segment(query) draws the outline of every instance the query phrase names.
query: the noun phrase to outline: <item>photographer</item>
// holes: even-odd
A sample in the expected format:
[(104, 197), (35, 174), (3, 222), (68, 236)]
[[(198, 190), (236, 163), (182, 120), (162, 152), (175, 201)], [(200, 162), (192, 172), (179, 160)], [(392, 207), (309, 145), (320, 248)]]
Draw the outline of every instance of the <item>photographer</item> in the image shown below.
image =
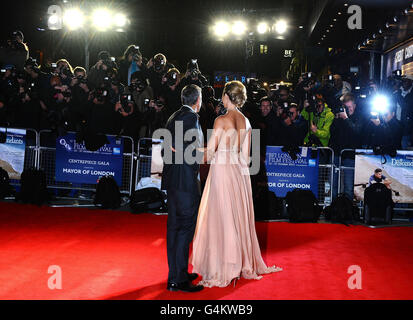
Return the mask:
[(72, 82), (73, 74), (73, 69), (69, 62), (65, 59), (61, 59), (56, 62), (57, 66), (55, 72), (60, 78), (62, 82), (63, 85), (68, 85), (69, 87), (71, 80)]
[(64, 135), (67, 131), (76, 129), (76, 125), (73, 120), (72, 111), (73, 108), (71, 88), (66, 85), (57, 85), (53, 87), (53, 101), (48, 104), (48, 110), (47, 119), (50, 125), (50, 129), (54, 132), (58, 134), (59, 136)]
[(403, 125), (396, 117), (396, 107), (394, 102), (392, 101), (388, 109), (384, 114), (372, 115), (370, 121), (368, 121), (365, 130), (363, 147), (368, 149), (372, 148), (376, 150), (380, 153), (388, 154), (401, 149), (401, 143), (403, 132)]
[(107, 51), (103, 51), (98, 54), (98, 62), (90, 69), (88, 77), (88, 84), (90, 89), (94, 89), (102, 87), (104, 83), (104, 79), (107, 77), (111, 77), (115, 70), (117, 70), (117, 66), (114, 60)]
[(407, 149), (412, 146), (413, 122), (413, 82), (409, 75), (408, 77), (403, 77), (401, 81), (401, 85), (398, 90), (395, 94), (397, 104), (396, 115), (397, 120), (401, 121), (403, 126), (402, 149), (406, 150)]
[(181, 80), (183, 88), (184, 87), (193, 84), (198, 86), (202, 88), (208, 85), (208, 80), (202, 75), (200, 70), (199, 69), (197, 59), (192, 59), (187, 65), (187, 70), (185, 75)]
[(141, 53), (139, 47), (134, 45), (130, 45), (125, 51), (123, 56), (119, 63), (119, 79), (122, 84), (130, 86), (131, 82), (131, 75), (138, 71), (146, 72), (146, 66), (144, 62), (143, 63), (143, 58)]
[(24, 42), (24, 34), (20, 31), (14, 31), (12, 34), (5, 47), (0, 48), (0, 65), (13, 65), (17, 70), (22, 71), (24, 68), (25, 63), (29, 57), (29, 51), (28, 47)]
[[(345, 149), (359, 149), (361, 146), (362, 131), (365, 124), (362, 114), (358, 110), (355, 95), (348, 93), (344, 95), (341, 106), (332, 109), (335, 116), (331, 129), (330, 147), (334, 150), (334, 159), (335, 165), (338, 169), (341, 151)], [(344, 192), (353, 200), (354, 176), (347, 173), (344, 177)], [(345, 167), (354, 168), (355, 163), (354, 153), (344, 151), (341, 165)], [(334, 186), (333, 191), (333, 197), (336, 197), (336, 190), (338, 190), (338, 173), (335, 172)]]
[(341, 76), (337, 74), (335, 74), (334, 76), (333, 74), (334, 87), (335, 93), (334, 91), (334, 96), (337, 102), (341, 100), (339, 99), (346, 94), (349, 93), (351, 93), (352, 89), (352, 88), (349, 82), (343, 81)]
[(153, 132), (160, 128), (164, 128), (168, 119), (169, 115), (166, 106), (166, 100), (161, 95), (154, 100), (150, 101), (149, 106), (149, 110), (147, 115), (147, 119), (148, 127), (146, 137), (152, 137)]
[(220, 115), (221, 109), (220, 101), (215, 98), (215, 89), (211, 86), (206, 86), (202, 88), (202, 105), (201, 109), (199, 113), (200, 117), (200, 122), (203, 132), (205, 140), (207, 137), (207, 130), (213, 128), (214, 122), (216, 118)]
[(28, 80), (24, 73), (16, 72), (16, 74), (11, 76), (15, 77), (13, 81), (14, 83), (13, 88), (9, 93), (10, 95), (7, 102), (9, 121), (10, 119), (12, 127), (39, 129), (40, 124), (41, 110), (37, 89), (34, 82), (29, 77)]
[(262, 134), (262, 140), (263, 146), (277, 146), (276, 139), (277, 139), (276, 135), (278, 130), (277, 126), (279, 125), (279, 120), (273, 109), (273, 105), (271, 100), (267, 97), (263, 97), (260, 101), (260, 106), (259, 108), (261, 112), (261, 116), (260, 127)]
[(280, 119), (278, 120), (279, 124), (277, 127), (277, 131), (275, 134), (275, 145), (280, 146), (286, 147), (288, 150), (292, 151), (293, 148), (297, 148), (303, 145), (305, 137), (308, 131), (308, 122), (300, 115), (297, 104), (293, 103), (289, 103), (283, 108), (283, 112)]
[(81, 67), (76, 67), (74, 70), (74, 76), (71, 81), (70, 88), (72, 93), (72, 97), (73, 105), (71, 112), (71, 124), (76, 128), (80, 123), (86, 119), (87, 114), (86, 107), (88, 103), (89, 96), (90, 90), (87, 84), (87, 77), (86, 70)]
[(335, 116), (331, 128), (331, 133), (330, 146), (338, 156), (343, 149), (356, 149), (361, 147), (360, 141), (361, 137), (361, 133), (364, 125), (364, 121), (360, 112), (358, 112), (355, 95), (348, 93), (342, 98), (342, 105), (332, 109)]
[(129, 114), (128, 110), (121, 110), (117, 104), (111, 102), (109, 98), (109, 90), (102, 85), (102, 87), (94, 89), (90, 94), (89, 102), (87, 108), (88, 114), (86, 122), (86, 131), (91, 134), (97, 134), (101, 133), (106, 134), (112, 134), (116, 135), (121, 132), (122, 124), (122, 116)]
[[(172, 67), (166, 74), (162, 79), (163, 88), (161, 94), (158, 94), (158, 96), (161, 96), (165, 97), (168, 114), (171, 115), (180, 108), (181, 102), (181, 91), (182, 87), (180, 83), (180, 73), (178, 69)], [(157, 95), (155, 91), (155, 96)]]
[(124, 94), (131, 94), (133, 99), (135, 108), (133, 113), (127, 117), (129, 118), (124, 125), (125, 133), (135, 139), (137, 139), (148, 136), (148, 129), (150, 126), (148, 118), (148, 113), (150, 110), (150, 101), (153, 100), (153, 91), (149, 84), (143, 71), (135, 71), (131, 76), (131, 82), (130, 86), (125, 88)]
[(311, 100), (304, 100), (304, 108), (301, 114), (305, 120), (309, 122), (309, 129), (304, 141), (305, 145), (310, 146), (327, 147), (329, 142), (330, 136), (330, 128), (334, 119), (334, 115), (331, 110), (326, 104), (322, 95), (318, 94), (309, 98)]
[(147, 65), (148, 71), (148, 76), (150, 83), (155, 95), (159, 95), (162, 94), (163, 79), (166, 73), (172, 68), (174, 68), (174, 66), (168, 63), (164, 54), (158, 53), (154, 57), (150, 59)]
[(295, 96), (297, 100), (299, 105), (303, 105), (305, 100), (309, 100), (312, 95), (314, 95), (315, 92), (319, 86), (319, 83), (317, 83), (315, 74), (311, 72), (307, 72), (309, 73), (304, 73), (300, 76), (294, 92), (294, 96)]

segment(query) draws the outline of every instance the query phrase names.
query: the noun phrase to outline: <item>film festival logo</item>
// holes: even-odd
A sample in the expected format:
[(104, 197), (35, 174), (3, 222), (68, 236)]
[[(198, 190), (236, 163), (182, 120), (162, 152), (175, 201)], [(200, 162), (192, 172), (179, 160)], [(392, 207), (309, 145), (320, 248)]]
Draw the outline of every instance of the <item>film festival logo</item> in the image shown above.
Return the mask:
[[(187, 130), (184, 135), (184, 129), (182, 120), (175, 123), (175, 143), (173, 143), (173, 138), (172, 134), (169, 130), (164, 128), (156, 130), (153, 134), (152, 140), (163, 140), (163, 156), (159, 159), (152, 159), (152, 161), (161, 162), (163, 158), (163, 163), (156, 163), (156, 165), (169, 164), (204, 164), (204, 153), (207, 153), (207, 164), (240, 164), (249, 169), (242, 172), (243, 175), (253, 175), (258, 174), (260, 167), (260, 130), (256, 129), (251, 129), (251, 151), (250, 155), (246, 155), (246, 150), (234, 150), (221, 149), (222, 147), (217, 148), (215, 137), (220, 137), (220, 141), (230, 142), (234, 146), (238, 145), (238, 137), (243, 136), (248, 132), (244, 129), (240, 130), (240, 136), (237, 130), (219, 130), (207, 129), (207, 141), (212, 141), (207, 148), (204, 149), (204, 140), (202, 135), (199, 130), (193, 129)], [(220, 152), (218, 156), (215, 152), (216, 149), (226, 151)], [(174, 144), (174, 148), (170, 147)]]

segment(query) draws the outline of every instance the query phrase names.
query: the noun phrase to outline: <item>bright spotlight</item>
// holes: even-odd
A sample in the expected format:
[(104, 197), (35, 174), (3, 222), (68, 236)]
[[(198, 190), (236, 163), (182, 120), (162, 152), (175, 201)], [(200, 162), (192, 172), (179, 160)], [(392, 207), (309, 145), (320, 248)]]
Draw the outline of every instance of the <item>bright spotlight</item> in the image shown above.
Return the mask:
[(275, 31), (280, 34), (282, 34), (286, 32), (287, 28), (287, 22), (283, 20), (279, 20), (281, 21), (276, 22), (275, 27)]
[(127, 23), (127, 19), (125, 15), (120, 13), (119, 13), (114, 16), (114, 24), (118, 27), (124, 27)]
[(48, 23), (53, 25), (57, 24), (59, 19), (57, 15), (53, 15), (51, 17), (50, 15), (48, 22), (50, 22)]
[(84, 22), (84, 16), (82, 12), (78, 9), (70, 9), (65, 12), (63, 19), (65, 25), (71, 30), (75, 30), (82, 27)]
[(258, 24), (257, 29), (257, 30), (259, 34), (263, 34), (267, 32), (269, 28), (268, 29), (268, 24), (264, 22), (262, 22)]
[(222, 22), (217, 22), (214, 27), (214, 34), (219, 37), (224, 37), (228, 34), (230, 30), (229, 25), (225, 22), (220, 21)]
[(386, 95), (379, 94), (375, 96), (372, 101), (372, 106), (371, 113), (373, 116), (377, 116), (379, 114), (385, 114), (388, 110), (390, 105), (388, 97), (384, 96)]
[(232, 32), (236, 35), (243, 35), (246, 30), (246, 26), (244, 22), (240, 21), (235, 21), (232, 27)]
[(93, 24), (98, 30), (103, 31), (107, 30), (111, 25), (112, 21), (112, 17), (110, 12), (108, 10), (104, 9), (99, 9), (93, 12), (92, 18)]

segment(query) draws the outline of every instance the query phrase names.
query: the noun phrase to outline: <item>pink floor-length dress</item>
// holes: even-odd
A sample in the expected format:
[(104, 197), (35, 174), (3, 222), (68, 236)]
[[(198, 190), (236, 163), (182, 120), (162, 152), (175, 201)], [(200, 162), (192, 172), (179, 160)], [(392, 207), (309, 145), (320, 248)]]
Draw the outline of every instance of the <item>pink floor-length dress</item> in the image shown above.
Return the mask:
[(199, 209), (197, 224), (193, 244), (193, 251), (190, 261), (193, 266), (193, 272), (199, 273), (203, 278), (200, 284), (209, 287), (227, 287), (233, 279), (241, 276), (247, 279), (262, 279), (261, 275), (283, 270), (277, 266), (267, 267), (262, 258), (255, 227), (254, 213), (251, 184), (246, 158), (250, 141), (248, 137), (251, 133), (251, 125), (246, 117), (246, 129), (241, 136), (241, 152), (238, 151), (238, 142), (229, 147), (220, 142), (211, 164)]

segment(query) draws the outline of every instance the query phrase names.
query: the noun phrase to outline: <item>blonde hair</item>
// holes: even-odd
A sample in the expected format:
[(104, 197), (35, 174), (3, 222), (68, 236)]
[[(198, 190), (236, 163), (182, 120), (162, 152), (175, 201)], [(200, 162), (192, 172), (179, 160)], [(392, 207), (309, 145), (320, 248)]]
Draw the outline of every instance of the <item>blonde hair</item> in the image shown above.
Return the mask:
[(231, 102), (238, 108), (242, 108), (242, 107), (245, 103), (247, 99), (247, 92), (245, 86), (239, 81), (231, 81), (227, 83), (226, 82), (223, 92), (223, 94), (227, 94)]
[(71, 65), (68, 60), (64, 59), (59, 59), (56, 63), (58, 66), (61, 63), (63, 63), (67, 64), (68, 68), (73, 75), (73, 69)]

